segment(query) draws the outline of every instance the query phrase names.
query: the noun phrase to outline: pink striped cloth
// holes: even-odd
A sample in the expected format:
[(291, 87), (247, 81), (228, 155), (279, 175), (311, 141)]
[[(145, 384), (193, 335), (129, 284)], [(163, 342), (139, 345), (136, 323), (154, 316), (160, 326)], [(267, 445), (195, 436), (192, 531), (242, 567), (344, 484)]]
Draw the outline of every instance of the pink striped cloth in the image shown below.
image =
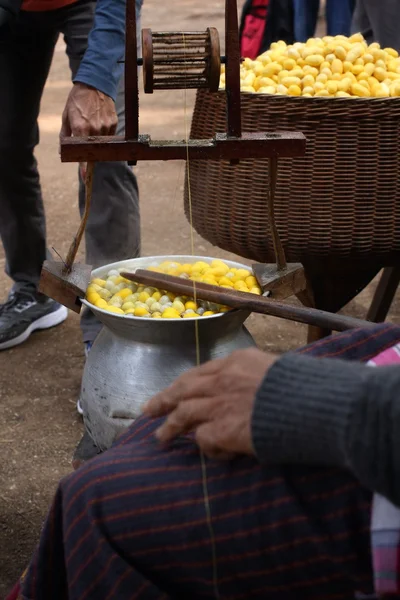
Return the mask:
[[(373, 499), (371, 521), (371, 542), (375, 587), (376, 594), (380, 597), (400, 597), (400, 509), (379, 494), (375, 494)], [(367, 365), (375, 367), (384, 366), (394, 364), (400, 364), (400, 343), (381, 353), (369, 361)]]

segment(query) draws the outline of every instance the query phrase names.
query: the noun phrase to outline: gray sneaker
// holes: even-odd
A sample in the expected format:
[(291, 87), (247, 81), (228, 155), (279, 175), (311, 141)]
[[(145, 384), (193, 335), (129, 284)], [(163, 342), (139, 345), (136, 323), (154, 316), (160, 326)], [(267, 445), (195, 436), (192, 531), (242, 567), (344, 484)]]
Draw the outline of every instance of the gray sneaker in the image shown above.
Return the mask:
[(50, 299), (40, 299), (33, 293), (22, 291), (17, 291), (11, 293), (6, 303), (0, 306), (0, 350), (8, 349), (25, 342), (34, 331), (53, 327), (60, 324), (65, 321), (68, 315), (67, 308)]

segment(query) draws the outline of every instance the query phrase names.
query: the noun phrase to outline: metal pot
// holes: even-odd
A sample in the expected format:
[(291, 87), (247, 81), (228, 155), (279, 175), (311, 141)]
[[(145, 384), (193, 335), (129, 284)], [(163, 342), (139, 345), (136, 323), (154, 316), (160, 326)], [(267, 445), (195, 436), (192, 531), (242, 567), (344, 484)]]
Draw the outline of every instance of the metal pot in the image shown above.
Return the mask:
[[(255, 342), (243, 324), (249, 315), (246, 311), (234, 310), (217, 315), (195, 319), (173, 319), (169, 320), (121, 316), (96, 308), (84, 301), (104, 325), (87, 358), (82, 381), (81, 401), (85, 425), (97, 446), (102, 450), (109, 448), (117, 437), (140, 415), (143, 404), (155, 394), (171, 384), (179, 375), (197, 364), (196, 347), (196, 322), (198, 330), (200, 361), (204, 362), (214, 358), (226, 356), (236, 349), (255, 346)], [(179, 262), (192, 263), (198, 260), (210, 261), (210, 258), (187, 256), (163, 256), (159, 257), (142, 258), (119, 262), (96, 269), (92, 275), (96, 277), (104, 277), (110, 269), (126, 268), (134, 269), (160, 263), (164, 260), (175, 260)], [(246, 268), (243, 264), (226, 261), (231, 267)]]

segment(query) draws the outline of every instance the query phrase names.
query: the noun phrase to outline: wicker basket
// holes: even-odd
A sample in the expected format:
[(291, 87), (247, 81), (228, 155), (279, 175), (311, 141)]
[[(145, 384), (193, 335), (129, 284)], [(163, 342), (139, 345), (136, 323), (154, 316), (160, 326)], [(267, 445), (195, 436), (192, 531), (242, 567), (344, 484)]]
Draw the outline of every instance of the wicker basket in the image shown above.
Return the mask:
[[(333, 269), (378, 260), (381, 266), (395, 264), (400, 252), (400, 98), (376, 99), (354, 99), (294, 98), (247, 94), (242, 95), (243, 131), (302, 131), (307, 139), (307, 151), (304, 157), (280, 160), (276, 199), (276, 219), (288, 260), (308, 263), (322, 260)], [(267, 214), (268, 160), (243, 160), (236, 166), (216, 161), (192, 161), (190, 167), (193, 226), (202, 237), (223, 249), (259, 262), (273, 262), (274, 258)], [(191, 132), (192, 138), (207, 138), (226, 130), (226, 94), (198, 90)], [(187, 180), (185, 190), (185, 215), (189, 215)]]

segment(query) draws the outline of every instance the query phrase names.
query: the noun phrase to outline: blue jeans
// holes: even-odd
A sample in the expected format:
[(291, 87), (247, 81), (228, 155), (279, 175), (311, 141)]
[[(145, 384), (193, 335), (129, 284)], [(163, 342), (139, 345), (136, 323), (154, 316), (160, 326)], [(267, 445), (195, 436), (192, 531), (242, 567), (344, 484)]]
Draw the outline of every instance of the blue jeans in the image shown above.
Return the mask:
[[(317, 22), (320, 4), (320, 0), (293, 0), (295, 20), (294, 27), (296, 41), (304, 42), (309, 38), (314, 36)], [(354, 10), (355, 0), (327, 0), (326, 7), (327, 31), (327, 35), (350, 35), (352, 15)]]

